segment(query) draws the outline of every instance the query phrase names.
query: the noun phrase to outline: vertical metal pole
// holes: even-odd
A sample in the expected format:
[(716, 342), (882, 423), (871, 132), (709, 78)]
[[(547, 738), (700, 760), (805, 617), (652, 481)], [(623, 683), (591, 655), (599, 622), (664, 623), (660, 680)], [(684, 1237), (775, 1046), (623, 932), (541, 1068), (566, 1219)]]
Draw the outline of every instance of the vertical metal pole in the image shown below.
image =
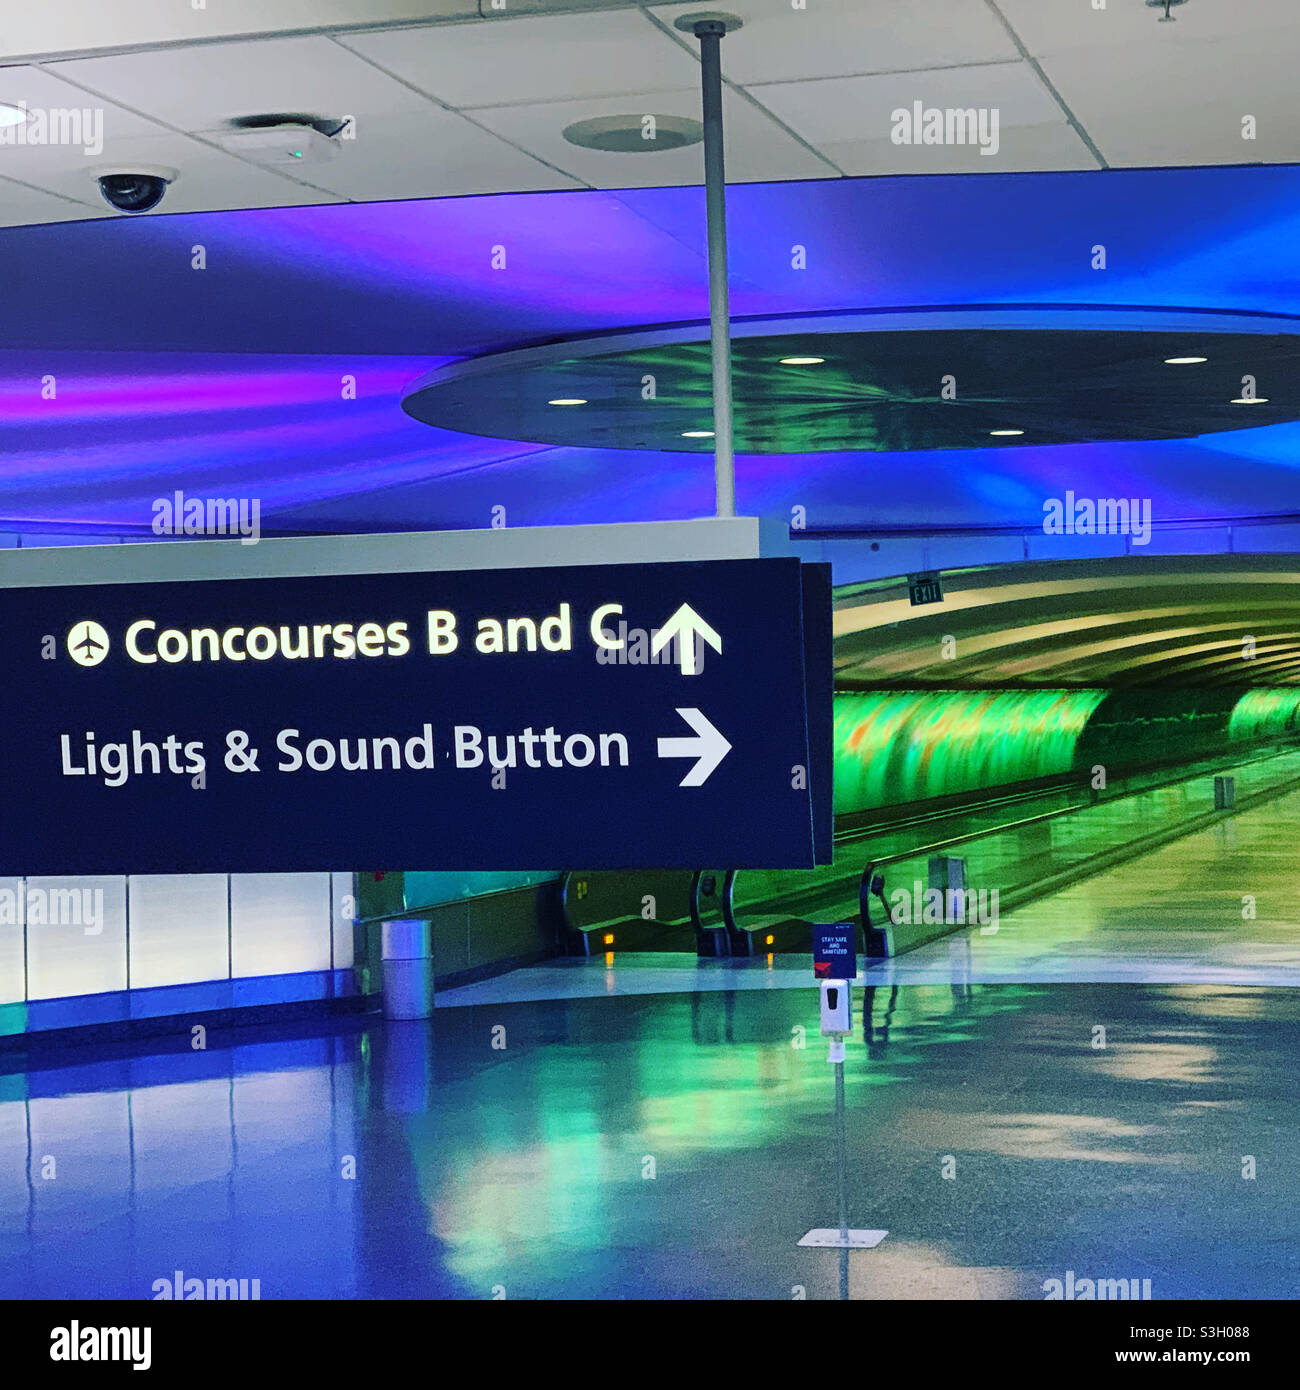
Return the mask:
[(836, 1110), (835, 1129), (838, 1217), (840, 1244), (840, 1299), (846, 1302), (848, 1298), (848, 1236), (847, 1213), (847, 1162), (846, 1153), (844, 1067), (843, 1062), (836, 1062), (834, 1066), (835, 1076), (835, 1100)]
[(722, 20), (702, 20), (695, 24), (694, 33), (700, 42), (701, 54), (708, 259), (709, 271), (716, 507), (718, 517), (735, 517), (735, 493), (731, 363), (726, 229), (724, 149), (720, 42), (727, 29)]
[(843, 1062), (835, 1062), (835, 1101), (836, 1105), (835, 1136), (838, 1194), (838, 1220), (840, 1237), (847, 1243), (847, 1169), (845, 1123), (845, 1098)]

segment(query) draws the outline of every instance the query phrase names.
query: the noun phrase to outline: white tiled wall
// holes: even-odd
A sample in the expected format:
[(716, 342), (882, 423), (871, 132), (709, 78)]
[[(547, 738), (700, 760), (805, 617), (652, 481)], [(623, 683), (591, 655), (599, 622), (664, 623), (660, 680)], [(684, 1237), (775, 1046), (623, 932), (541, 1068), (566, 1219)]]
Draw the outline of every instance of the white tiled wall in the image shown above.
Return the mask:
[(234, 978), (330, 969), (331, 962), (330, 876), (323, 874), (232, 874), (231, 879), (231, 974)]
[(228, 878), (226, 874), (132, 876), (129, 881), (129, 956), (131, 988), (146, 988), (229, 978), (229, 947)]
[[(126, 879), (87, 876), (60, 878), (31, 877), (26, 880), (28, 915), (26, 927), (27, 951), (28, 999), (35, 1000), (118, 991), (127, 988), (126, 911)], [(47, 906), (41, 915), (60, 920), (39, 922), (32, 910), (33, 892), (41, 896)]]
[(354, 928), (355, 908), (353, 875), (349, 873), (334, 873), (332, 877), (332, 893), (333, 969), (349, 969), (354, 963)]
[[(346, 969), (353, 964), (352, 885), (351, 874), (137, 875), (129, 877), (0, 878), (0, 1004), (255, 976)], [(35, 893), (42, 896), (45, 921), (28, 920)]]
[(0, 877), (0, 1005), (21, 1002), (25, 996), (23, 944), (23, 911), (24, 903), (22, 879)]

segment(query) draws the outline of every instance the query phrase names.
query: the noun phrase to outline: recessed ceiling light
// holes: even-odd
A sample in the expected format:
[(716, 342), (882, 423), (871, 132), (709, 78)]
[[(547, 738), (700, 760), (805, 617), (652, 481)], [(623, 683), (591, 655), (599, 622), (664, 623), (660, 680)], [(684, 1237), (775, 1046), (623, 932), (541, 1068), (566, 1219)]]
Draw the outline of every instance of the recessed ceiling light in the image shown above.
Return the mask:
[(1186, 356), (1184, 357), (1172, 357), (1164, 360), (1165, 364), (1174, 365), (1194, 364), (1205, 363), (1208, 359), (1202, 356)]
[(1257, 397), (1240, 397), (1234, 399), (1229, 403), (1238, 404), (1246, 404), (1267, 403), (1269, 398)]
[(1006, 437), (1023, 435), (1024, 431), (1020, 429), (999, 429), (990, 431), (990, 435), (994, 437)]
[(5, 103), (0, 103), (0, 127), (16, 126), (23, 123), (28, 119), (26, 109)]
[(704, 136), (702, 123), (691, 118), (666, 114), (632, 113), (586, 119), (570, 124), (561, 133), (568, 143), (584, 148), (614, 153), (633, 154), (664, 152), (700, 142)]
[(576, 406), (588, 403), (585, 398), (557, 398), (547, 401), (550, 406)]
[(812, 365), (824, 363), (826, 359), (816, 356), (791, 356), (779, 359), (780, 364), (785, 365)]
[(682, 432), (682, 438), (710, 438), (714, 437), (714, 431), (708, 430), (692, 430)]

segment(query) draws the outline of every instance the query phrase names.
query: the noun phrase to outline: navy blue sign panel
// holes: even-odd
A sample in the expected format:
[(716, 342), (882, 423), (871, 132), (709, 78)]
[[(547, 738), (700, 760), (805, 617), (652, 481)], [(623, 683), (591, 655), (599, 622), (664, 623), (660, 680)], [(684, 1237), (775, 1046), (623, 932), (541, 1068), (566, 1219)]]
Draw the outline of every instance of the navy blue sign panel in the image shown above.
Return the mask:
[(818, 923), (812, 927), (814, 975), (816, 979), (854, 980), (857, 976), (855, 930), (852, 922), (823, 925)]
[(801, 564), (805, 705), (808, 734), (810, 788), (813, 792), (811, 809), (814, 837), (814, 860), (817, 865), (833, 863), (833, 811), (832, 798), (834, 753), (833, 716), (833, 617), (831, 571), (830, 564)]
[(779, 559), (0, 589), (0, 637), (10, 665), (0, 743), (0, 874), (349, 870), (361, 866), (459, 870), (666, 867), (808, 867), (831, 859), (831, 676), (829, 575), (825, 567)]

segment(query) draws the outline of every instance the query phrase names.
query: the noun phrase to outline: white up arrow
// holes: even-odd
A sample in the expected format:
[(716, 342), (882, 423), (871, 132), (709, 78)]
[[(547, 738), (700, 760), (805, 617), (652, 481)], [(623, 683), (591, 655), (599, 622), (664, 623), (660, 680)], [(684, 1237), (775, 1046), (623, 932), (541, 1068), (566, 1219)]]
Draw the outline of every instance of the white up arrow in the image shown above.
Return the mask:
[(659, 737), (657, 755), (661, 758), (692, 757), (698, 760), (678, 785), (685, 787), (702, 786), (732, 748), (729, 743), (698, 708), (678, 708), (677, 712), (695, 732), (696, 737)]
[(698, 674), (696, 639), (697, 635), (721, 654), (722, 640), (718, 633), (688, 604), (683, 603), (666, 624), (653, 635), (651, 646), (651, 656), (658, 654), (673, 638), (679, 638), (678, 651), (682, 674), (687, 676)]

